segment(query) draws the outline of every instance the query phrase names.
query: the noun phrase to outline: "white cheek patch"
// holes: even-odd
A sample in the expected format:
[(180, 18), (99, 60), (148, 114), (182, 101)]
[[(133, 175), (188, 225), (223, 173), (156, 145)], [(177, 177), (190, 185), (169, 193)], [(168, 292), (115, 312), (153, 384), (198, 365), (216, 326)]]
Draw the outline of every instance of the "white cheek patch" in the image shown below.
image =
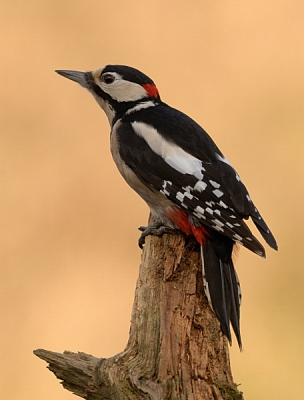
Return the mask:
[(106, 85), (104, 82), (99, 85), (103, 91), (107, 93), (115, 100), (119, 102), (123, 102), (136, 101), (141, 99), (147, 97), (147, 94), (144, 88), (140, 85), (136, 83), (132, 82), (125, 81), (121, 79), (115, 81), (111, 84)]
[(136, 134), (144, 139), (153, 151), (164, 159), (166, 163), (172, 167), (179, 172), (185, 174), (190, 174), (194, 176), (200, 180), (204, 177), (202, 173), (204, 169), (202, 165), (202, 161), (191, 155), (176, 145), (167, 141), (160, 135), (156, 129), (147, 124), (140, 122), (133, 122), (132, 126)]
[(114, 72), (110, 72), (113, 77), (114, 75), (116, 79), (113, 83), (107, 84), (101, 81), (100, 77), (104, 68), (104, 66), (92, 72), (92, 74), (94, 81), (103, 91), (111, 96), (115, 100), (119, 102), (137, 101), (143, 98), (147, 97), (147, 93), (145, 89), (139, 84), (132, 82), (124, 80), (120, 74)]

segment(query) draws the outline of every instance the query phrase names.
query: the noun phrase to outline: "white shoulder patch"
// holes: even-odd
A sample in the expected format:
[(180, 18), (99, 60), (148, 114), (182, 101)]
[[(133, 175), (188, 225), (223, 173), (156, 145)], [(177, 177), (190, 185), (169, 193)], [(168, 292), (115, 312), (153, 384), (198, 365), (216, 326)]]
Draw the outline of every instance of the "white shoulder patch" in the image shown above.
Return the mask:
[(135, 121), (131, 124), (136, 134), (144, 139), (153, 151), (164, 159), (166, 163), (172, 167), (179, 172), (185, 174), (190, 174), (196, 177), (197, 179), (202, 180), (204, 176), (203, 176), (202, 172), (204, 169), (202, 165), (202, 161), (195, 157), (191, 155), (175, 144), (168, 141), (159, 133), (156, 129), (149, 125), (144, 123)]

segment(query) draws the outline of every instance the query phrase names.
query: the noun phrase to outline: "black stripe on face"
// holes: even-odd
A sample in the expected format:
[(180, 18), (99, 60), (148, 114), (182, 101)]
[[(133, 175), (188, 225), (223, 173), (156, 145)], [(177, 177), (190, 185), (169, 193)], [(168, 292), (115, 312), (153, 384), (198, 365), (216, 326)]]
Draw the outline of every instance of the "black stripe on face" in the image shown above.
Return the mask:
[(119, 102), (115, 100), (107, 93), (101, 89), (99, 85), (96, 84), (91, 72), (87, 72), (86, 75), (86, 79), (88, 87), (89, 90), (96, 96), (102, 99), (108, 103), (109, 103), (111, 107), (115, 110), (115, 117), (112, 123), (113, 124), (119, 119), (123, 117), (129, 109), (133, 108), (138, 102), (142, 101), (142, 99), (141, 99), (137, 101), (131, 101)]
[(86, 79), (89, 89), (99, 97), (109, 102), (111, 102), (113, 99), (96, 84), (92, 75), (92, 72), (87, 72), (86, 75)]

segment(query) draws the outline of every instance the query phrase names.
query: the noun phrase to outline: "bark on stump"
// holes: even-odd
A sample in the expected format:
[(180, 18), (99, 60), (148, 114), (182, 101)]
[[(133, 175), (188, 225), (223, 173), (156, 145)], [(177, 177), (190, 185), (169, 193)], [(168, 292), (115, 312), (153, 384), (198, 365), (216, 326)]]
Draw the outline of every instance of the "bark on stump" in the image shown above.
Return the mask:
[(49, 364), (48, 368), (61, 380), (64, 388), (88, 400), (174, 400), (234, 400), (243, 399), (242, 393), (238, 391), (233, 381), (230, 366), (228, 345), (227, 340), (221, 332), (219, 324), (209, 306), (204, 294), (199, 247), (194, 239), (178, 234), (172, 234), (161, 237), (148, 237), (143, 252), (133, 307), (129, 340), (124, 351), (108, 359), (101, 359), (82, 353), (65, 352), (61, 354), (40, 349), (33, 352)]

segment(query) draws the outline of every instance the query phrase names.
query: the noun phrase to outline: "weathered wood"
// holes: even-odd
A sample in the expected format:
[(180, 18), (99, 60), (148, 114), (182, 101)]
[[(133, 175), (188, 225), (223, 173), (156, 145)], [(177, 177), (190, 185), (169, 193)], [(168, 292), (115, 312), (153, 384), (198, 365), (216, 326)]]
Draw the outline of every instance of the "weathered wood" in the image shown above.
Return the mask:
[(60, 379), (65, 388), (88, 400), (106, 399), (113, 400), (163, 400), (167, 399), (192, 400), (214, 400), (243, 399), (242, 395), (234, 385), (231, 373), (227, 340), (221, 333), (219, 324), (209, 306), (204, 294), (199, 249), (194, 239), (178, 234), (172, 234), (161, 237), (147, 237), (143, 253), (133, 307), (129, 340), (124, 351), (109, 359), (100, 359), (81, 353), (76, 354), (69, 352), (60, 354), (43, 350), (36, 350), (35, 354), (49, 363), (48, 368)]

